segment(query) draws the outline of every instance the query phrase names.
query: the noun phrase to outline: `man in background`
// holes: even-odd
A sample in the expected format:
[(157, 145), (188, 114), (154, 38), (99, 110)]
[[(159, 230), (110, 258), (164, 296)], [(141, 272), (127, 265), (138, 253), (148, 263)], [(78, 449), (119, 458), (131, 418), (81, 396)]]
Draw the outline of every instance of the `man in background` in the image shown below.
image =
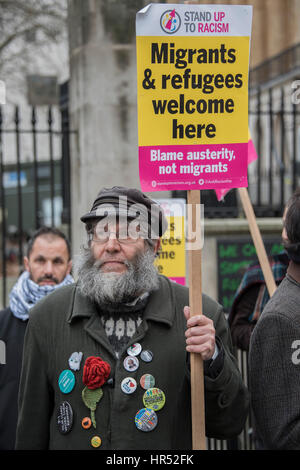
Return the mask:
[(24, 271), (19, 277), (10, 294), (9, 306), (0, 312), (0, 339), (5, 343), (6, 353), (5, 364), (0, 364), (0, 450), (14, 450), (17, 419), (17, 406), (24, 337), (31, 308), (41, 299), (57, 288), (74, 282), (70, 274), (72, 266), (69, 242), (62, 232), (54, 228), (42, 227), (34, 233), (28, 243), (27, 254), (24, 258)]

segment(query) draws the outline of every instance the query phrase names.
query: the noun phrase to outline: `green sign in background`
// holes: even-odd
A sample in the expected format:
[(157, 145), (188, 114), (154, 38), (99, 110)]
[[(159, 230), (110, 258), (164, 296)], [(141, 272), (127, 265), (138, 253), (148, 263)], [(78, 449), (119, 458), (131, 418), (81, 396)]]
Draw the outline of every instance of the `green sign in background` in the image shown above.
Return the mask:
[[(234, 296), (245, 272), (250, 263), (258, 261), (256, 250), (251, 238), (247, 237), (232, 237), (230, 238), (217, 240), (218, 274), (218, 300), (223, 306), (226, 313), (228, 314), (232, 305)], [(268, 256), (272, 256), (282, 252), (283, 248), (280, 239), (270, 238), (264, 238), (264, 244)]]

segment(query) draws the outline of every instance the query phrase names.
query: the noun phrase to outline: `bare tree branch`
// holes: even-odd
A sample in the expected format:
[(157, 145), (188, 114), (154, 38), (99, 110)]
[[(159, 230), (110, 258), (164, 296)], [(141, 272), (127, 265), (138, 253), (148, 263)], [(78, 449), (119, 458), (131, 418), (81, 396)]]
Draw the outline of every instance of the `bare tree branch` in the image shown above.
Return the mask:
[(32, 50), (48, 43), (58, 43), (61, 39), (66, 30), (67, 12), (67, 0), (0, 0), (0, 73), (3, 74), (8, 67), (9, 63), (15, 60), (17, 56), (22, 56), (22, 52), (28, 51), (28, 38), (31, 33), (35, 40), (29, 44)]

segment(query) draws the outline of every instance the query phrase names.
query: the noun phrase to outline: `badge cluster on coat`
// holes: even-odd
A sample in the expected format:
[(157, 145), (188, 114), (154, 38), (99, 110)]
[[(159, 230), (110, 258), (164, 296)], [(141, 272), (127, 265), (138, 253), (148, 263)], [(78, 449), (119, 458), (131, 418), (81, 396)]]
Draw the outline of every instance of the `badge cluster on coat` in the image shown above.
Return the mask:
[[(82, 418), (81, 425), (83, 429), (89, 429), (93, 426), (96, 429), (96, 420), (95, 413), (97, 406), (103, 395), (102, 387), (109, 377), (111, 370), (110, 365), (99, 357), (91, 356), (86, 359), (83, 369), (83, 375), (82, 379), (85, 386), (82, 391), (82, 399), (87, 408), (90, 410), (90, 417), (87, 416)], [(83, 354), (82, 352), (73, 352), (68, 361), (70, 369), (66, 369), (61, 372), (58, 379), (59, 390), (64, 394), (68, 394), (72, 392), (75, 386), (76, 382), (74, 371), (79, 371)], [(72, 408), (69, 402), (64, 401), (58, 406), (57, 415), (57, 423), (58, 429), (61, 434), (67, 434), (72, 430), (74, 416)], [(100, 437), (96, 435), (91, 438), (90, 443), (92, 447), (98, 448), (102, 442)]]
[[(156, 412), (162, 409), (165, 404), (165, 395), (163, 391), (155, 386), (155, 377), (148, 373), (141, 376), (139, 383), (141, 387), (145, 390), (143, 397), (143, 402), (144, 408), (142, 408), (135, 414), (135, 424), (138, 429), (145, 432), (153, 431), (158, 423), (158, 417)], [(139, 360), (137, 356), (145, 363), (150, 363), (153, 359), (153, 353), (149, 350), (142, 350), (141, 344), (135, 343), (127, 349), (127, 355), (123, 362), (124, 367), (129, 373), (138, 370), (139, 366)], [(121, 390), (126, 394), (133, 394), (137, 388), (137, 381), (132, 377), (126, 377), (121, 384)]]
[[(90, 412), (90, 415), (81, 417), (81, 426), (83, 430), (96, 429), (97, 425), (96, 420), (96, 409), (102, 398), (104, 393), (102, 388), (104, 384), (114, 380), (109, 378), (111, 371), (111, 366), (100, 357), (90, 356), (86, 358), (83, 368), (82, 379), (84, 386), (81, 395), (84, 404)], [(145, 432), (153, 431), (158, 423), (158, 419), (157, 412), (164, 407), (166, 399), (163, 391), (155, 386), (155, 377), (150, 373), (145, 373), (140, 378), (138, 383), (135, 378), (128, 376), (121, 381), (120, 387), (123, 393), (129, 395), (134, 394), (138, 387), (138, 385), (144, 390), (142, 407), (137, 412), (134, 418), (135, 424), (138, 430)], [(60, 391), (65, 395), (72, 393), (76, 384), (76, 374), (80, 369), (83, 356), (83, 352), (73, 352), (68, 360), (69, 369), (65, 369), (59, 374), (58, 383)], [(140, 343), (136, 343), (128, 347), (126, 356), (123, 362), (123, 366), (127, 372), (133, 372), (139, 369), (140, 365), (140, 361), (151, 364), (153, 358), (153, 352), (147, 349), (143, 350)], [(64, 401), (58, 406), (57, 415), (57, 424), (59, 432), (64, 435), (71, 431), (74, 421), (74, 414), (71, 406), (68, 401)], [(90, 445), (95, 448), (100, 447), (102, 443), (101, 436), (95, 435), (90, 438)]]
[[(61, 392), (66, 395), (72, 392), (75, 386), (76, 382), (75, 374), (71, 370), (77, 371), (80, 369), (80, 365), (82, 357), (82, 352), (73, 352), (68, 361), (70, 369), (66, 369), (61, 372), (58, 379), (58, 385)], [(71, 431), (73, 424), (73, 411), (71, 406), (68, 401), (64, 401), (58, 406), (57, 415), (57, 423), (58, 429), (61, 434), (67, 434)]]

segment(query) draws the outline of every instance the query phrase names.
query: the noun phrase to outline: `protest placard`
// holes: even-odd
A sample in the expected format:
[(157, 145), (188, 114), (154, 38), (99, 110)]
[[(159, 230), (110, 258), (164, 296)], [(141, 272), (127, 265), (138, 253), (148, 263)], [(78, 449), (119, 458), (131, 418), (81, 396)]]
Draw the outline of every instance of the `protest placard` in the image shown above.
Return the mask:
[(137, 67), (139, 166), (141, 187), (145, 191), (209, 189), (247, 187), (248, 105), (248, 76), (252, 10), (251, 6), (208, 5), (152, 4), (137, 13)]
[[(188, 214), (188, 239), (202, 229), (197, 224), (200, 207), (200, 189), (221, 189), (247, 187), (248, 129), (248, 76), (252, 10), (251, 6), (167, 4), (151, 4), (138, 12), (136, 22), (139, 162), (140, 185), (143, 191), (187, 190)], [(200, 354), (190, 353), (193, 449), (206, 449), (205, 428), (203, 362)], [(191, 315), (202, 314), (201, 248), (197, 244), (189, 250), (189, 296)]]

